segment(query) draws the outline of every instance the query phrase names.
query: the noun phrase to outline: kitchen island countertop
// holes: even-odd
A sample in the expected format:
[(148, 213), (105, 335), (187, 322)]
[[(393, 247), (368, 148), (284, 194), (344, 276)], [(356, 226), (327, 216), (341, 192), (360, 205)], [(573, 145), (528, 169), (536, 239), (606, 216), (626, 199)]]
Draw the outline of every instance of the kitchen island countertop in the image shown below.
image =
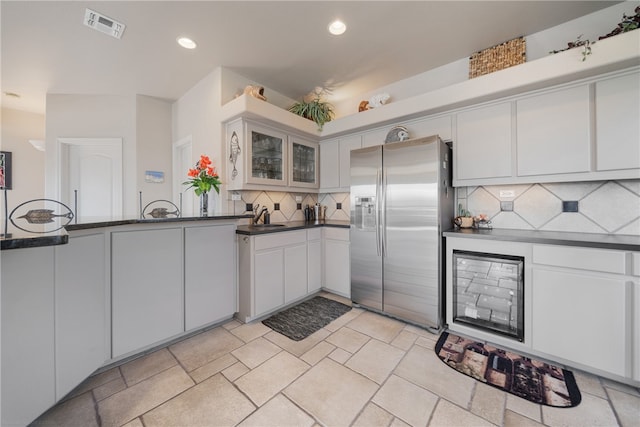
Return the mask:
[(48, 224), (36, 226), (33, 231), (22, 230), (16, 227), (9, 228), (10, 233), (5, 236), (0, 237), (0, 250), (29, 248), (59, 245), (68, 243), (69, 237), (68, 232), (74, 231), (134, 224), (145, 224), (150, 223), (154, 224), (176, 222), (200, 221), (238, 220), (242, 219), (253, 218), (251, 214), (222, 214), (205, 217), (149, 218), (142, 219), (138, 217), (104, 218), (89, 218), (77, 223), (72, 223), (62, 226), (55, 221)]
[(598, 248), (633, 251), (640, 251), (640, 236), (590, 233), (563, 232), (549, 231), (524, 230), (506, 229), (480, 229), (470, 228), (468, 229), (454, 229), (443, 232), (443, 236), (450, 237), (482, 239), (546, 244)]

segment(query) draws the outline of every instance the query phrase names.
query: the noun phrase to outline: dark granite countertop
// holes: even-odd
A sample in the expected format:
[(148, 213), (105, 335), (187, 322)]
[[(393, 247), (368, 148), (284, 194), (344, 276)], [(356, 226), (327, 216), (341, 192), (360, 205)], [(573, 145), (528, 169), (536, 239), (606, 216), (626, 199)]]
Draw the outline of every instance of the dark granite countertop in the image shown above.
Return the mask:
[(350, 224), (349, 221), (328, 220), (321, 220), (323, 221), (316, 222), (294, 221), (282, 223), (275, 223), (265, 227), (260, 225), (256, 226), (252, 225), (238, 225), (236, 232), (237, 234), (250, 235), (257, 235), (273, 233), (303, 229), (321, 227), (349, 228)]
[(640, 236), (628, 235), (602, 234), (569, 232), (516, 230), (508, 229), (456, 229), (443, 232), (444, 237), (472, 238), (505, 241), (574, 246), (632, 251), (640, 251)]
[(161, 218), (141, 219), (137, 217), (105, 218), (90, 218), (78, 223), (72, 223), (65, 226), (60, 225), (57, 220), (44, 225), (29, 225), (31, 231), (22, 230), (9, 223), (2, 228), (9, 232), (0, 238), (0, 250), (15, 249), (59, 245), (68, 243), (69, 237), (68, 232), (82, 230), (133, 224), (162, 223), (198, 221), (234, 220), (252, 218), (252, 214), (224, 214), (205, 217)]

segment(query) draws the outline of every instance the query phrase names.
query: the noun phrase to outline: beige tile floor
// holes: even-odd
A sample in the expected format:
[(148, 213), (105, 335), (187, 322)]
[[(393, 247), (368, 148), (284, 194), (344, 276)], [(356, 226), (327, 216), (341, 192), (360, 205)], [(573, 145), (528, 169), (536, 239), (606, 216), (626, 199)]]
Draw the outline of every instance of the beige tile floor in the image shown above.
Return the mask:
[[(640, 390), (574, 370), (583, 398), (582, 403), (575, 408), (559, 409), (534, 404), (478, 382), (451, 369), (439, 360), (433, 350), (437, 337), (419, 328), (360, 309), (355, 308), (306, 339), (295, 343), (258, 322), (242, 324), (234, 320), (89, 378), (65, 400), (41, 416), (33, 425), (74, 427), (107, 426), (146, 427), (157, 426), (185, 427), (206, 426), (428, 426), (640, 426)], [(324, 294), (344, 302), (343, 298)]]

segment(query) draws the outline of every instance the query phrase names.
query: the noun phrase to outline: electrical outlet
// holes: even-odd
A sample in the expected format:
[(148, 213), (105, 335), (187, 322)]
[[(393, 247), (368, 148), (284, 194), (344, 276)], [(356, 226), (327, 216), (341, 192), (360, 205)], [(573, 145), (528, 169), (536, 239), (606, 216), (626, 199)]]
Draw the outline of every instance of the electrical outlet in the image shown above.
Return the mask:
[(301, 210), (302, 208), (302, 203), (297, 203), (296, 208), (297, 210)]
[(246, 206), (245, 211), (251, 211), (249, 212), (253, 211), (253, 204), (251, 203), (246, 203)]
[(280, 203), (274, 203), (274, 209), (275, 211), (280, 210)]
[(515, 191), (513, 190), (500, 190), (499, 192), (499, 196), (501, 199), (504, 198), (511, 198), (515, 197)]
[(337, 202), (336, 204), (336, 208), (337, 210), (341, 210), (342, 208), (342, 204), (341, 202)]

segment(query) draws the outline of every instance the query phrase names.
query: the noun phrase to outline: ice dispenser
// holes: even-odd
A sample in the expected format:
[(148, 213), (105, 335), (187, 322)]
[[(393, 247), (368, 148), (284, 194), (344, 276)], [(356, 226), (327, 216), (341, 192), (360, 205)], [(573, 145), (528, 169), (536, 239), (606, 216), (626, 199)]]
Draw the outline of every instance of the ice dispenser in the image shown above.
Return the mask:
[(376, 216), (375, 197), (371, 196), (355, 196), (355, 228), (360, 229), (375, 229), (376, 221)]

